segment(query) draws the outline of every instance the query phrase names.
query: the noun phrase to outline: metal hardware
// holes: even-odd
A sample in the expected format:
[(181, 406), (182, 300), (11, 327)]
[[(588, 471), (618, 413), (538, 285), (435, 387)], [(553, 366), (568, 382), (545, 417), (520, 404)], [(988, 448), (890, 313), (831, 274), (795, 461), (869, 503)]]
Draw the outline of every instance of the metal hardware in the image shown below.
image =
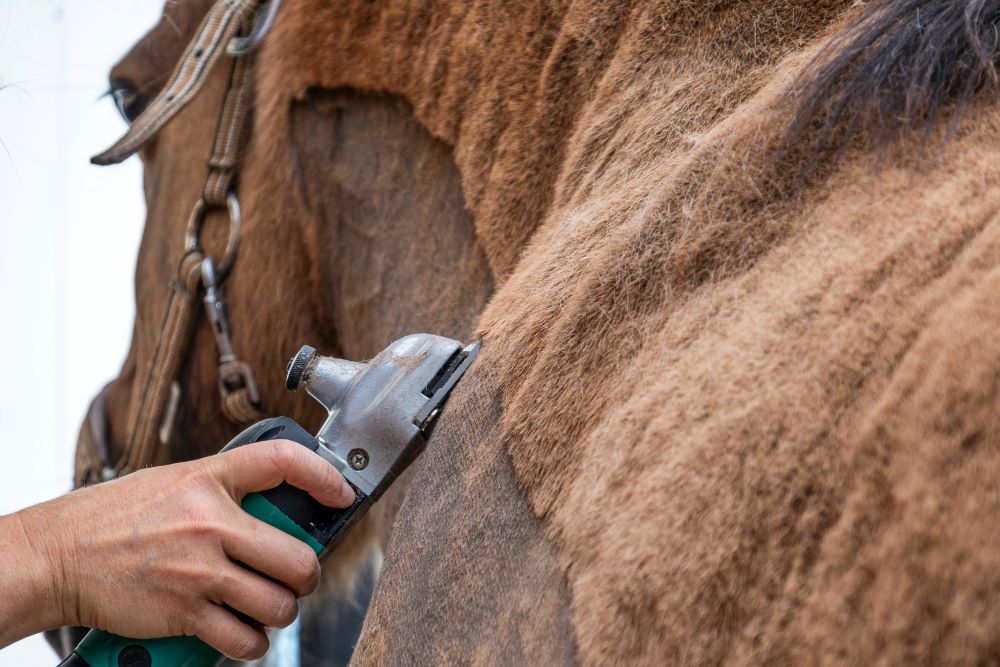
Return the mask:
[[(220, 285), (224, 283), (234, 263), (239, 249), (240, 239), (241, 217), (239, 201), (235, 193), (231, 191), (226, 195), (226, 206), (228, 213), (230, 227), (227, 245), (221, 260), (214, 266), (216, 283)], [(188, 252), (202, 249), (200, 239), (206, 215), (211, 208), (203, 198), (198, 198), (189, 220), (185, 240), (185, 247)]]
[(234, 351), (226, 306), (223, 293), (214, 260), (206, 257), (202, 264), (202, 279), (206, 292), (203, 300), (205, 305), (208, 319), (214, 335), (219, 353), (218, 383), (220, 394), (224, 400), (234, 391), (245, 387), (253, 404), (259, 403), (259, 393), (252, 370), (248, 364), (238, 359)]
[(369, 458), (367, 452), (362, 449), (358, 448), (351, 451), (348, 456), (348, 464), (355, 470), (362, 470), (367, 466)]
[(262, 43), (265, 37), (269, 34), (282, 3), (282, 0), (267, 0), (259, 10), (253, 28), (247, 36), (232, 38), (226, 48), (227, 54), (233, 57), (243, 57), (256, 50)]
[(457, 341), (428, 334), (414, 334), (397, 340), (368, 363), (360, 363), (320, 356), (312, 348), (304, 347), (289, 366), (287, 379), (290, 387), (304, 389), (327, 410), (327, 419), (315, 436), (321, 446), (316, 451), (338, 469), (356, 489), (375, 500), (409, 464), (425, 444), (430, 424), (459, 380), (471, 365), (479, 348), (478, 342), (463, 349)]

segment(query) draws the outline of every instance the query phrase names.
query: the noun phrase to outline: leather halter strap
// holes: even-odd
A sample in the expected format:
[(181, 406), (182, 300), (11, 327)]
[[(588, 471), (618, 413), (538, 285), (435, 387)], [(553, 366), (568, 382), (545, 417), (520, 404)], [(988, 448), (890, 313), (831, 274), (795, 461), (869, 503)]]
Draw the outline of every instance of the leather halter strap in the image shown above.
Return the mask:
[(195, 37), (184, 51), (167, 85), (135, 121), (125, 135), (107, 150), (92, 158), (91, 162), (98, 165), (107, 165), (120, 163), (138, 151), (150, 140), (182, 109), (196, 96), (207, 77), (221, 57), (232, 39), (249, 28), (248, 22), (256, 13), (260, 0), (220, 0), (212, 6), (200, 25)]
[[(159, 447), (169, 444), (181, 390), (176, 380), (181, 369), (196, 326), (199, 296), (203, 299), (220, 352), (219, 387), (223, 413), (236, 424), (247, 424), (264, 418), (251, 368), (237, 358), (232, 348), (222, 286), (235, 261), (239, 245), (239, 204), (235, 192), (236, 173), (247, 141), (253, 96), (253, 53), (241, 49), (232, 66), (227, 92), (221, 109), (203, 191), (192, 212), (185, 241), (185, 251), (174, 279), (170, 280), (168, 305), (152, 357), (136, 376), (141, 385), (130, 406), (127, 439), (122, 457), (112, 465), (104, 432), (106, 421), (102, 396), (93, 402), (79, 445), (91, 451), (78, 453), (77, 484), (95, 482), (156, 464)], [(117, 164), (139, 150), (196, 95), (210, 72), (235, 37), (249, 33), (262, 0), (218, 0), (206, 16), (183, 55), (166, 87), (115, 145), (91, 160), (96, 164)], [(229, 213), (230, 239), (224, 256), (218, 260), (204, 256), (199, 237), (206, 215), (219, 208)]]

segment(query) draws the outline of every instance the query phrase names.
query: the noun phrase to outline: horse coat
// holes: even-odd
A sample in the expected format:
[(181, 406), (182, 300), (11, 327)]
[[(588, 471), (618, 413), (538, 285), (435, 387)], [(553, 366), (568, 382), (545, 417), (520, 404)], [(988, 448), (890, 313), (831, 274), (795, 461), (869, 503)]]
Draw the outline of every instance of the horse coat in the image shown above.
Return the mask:
[[(230, 287), (236, 343), (257, 367), (269, 409), (308, 419), (304, 406), (281, 394), (276, 379), (288, 350), (312, 340), (345, 357), (366, 357), (407, 329), (483, 337), (483, 354), (450, 401), (410, 481), (332, 570), (345, 576), (395, 525), (354, 659), (357, 664), (493, 663), (988, 663), (1000, 660), (1000, 508), (997, 392), (1000, 302), (996, 80), (997, 3), (951, 0), (686, 2), (300, 1), (286, 3), (259, 57), (253, 134), (242, 177), (247, 249)], [(187, 203), (205, 175), (194, 147), (207, 146), (225, 75), (143, 152), (150, 214), (137, 273), (137, 294), (165, 280)], [(184, 427), (170, 459), (214, 451), (227, 430), (212, 423), (211, 360), (211, 337), (200, 331), (185, 380)], [(140, 305), (130, 362), (115, 390), (123, 404), (158, 307)], [(156, 92), (150, 61), (134, 54), (115, 70)], [(167, 10), (197, 17), (204, 2)]]

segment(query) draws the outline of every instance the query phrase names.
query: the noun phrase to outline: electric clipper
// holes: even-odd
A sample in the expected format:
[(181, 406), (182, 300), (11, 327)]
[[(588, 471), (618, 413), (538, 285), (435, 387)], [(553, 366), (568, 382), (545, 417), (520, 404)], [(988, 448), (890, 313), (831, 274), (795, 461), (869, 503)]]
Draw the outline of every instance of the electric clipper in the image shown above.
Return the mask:
[[(330, 553), (423, 449), (429, 432), (447, 397), (477, 357), (479, 342), (463, 348), (459, 342), (430, 334), (415, 334), (399, 339), (367, 364), (320, 356), (312, 347), (304, 346), (288, 365), (286, 387), (294, 392), (303, 388), (327, 410), (327, 419), (314, 437), (292, 419), (281, 417), (264, 420), (244, 430), (222, 451), (266, 440), (289, 439), (309, 448), (337, 468), (356, 491), (356, 501), (346, 510), (322, 506), (307, 493), (286, 484), (244, 497), (242, 507), (250, 514), (308, 544), (322, 559)], [(194, 637), (177, 637), (142, 640), (131, 639), (92, 629), (59, 667), (216, 667), (224, 656)]]

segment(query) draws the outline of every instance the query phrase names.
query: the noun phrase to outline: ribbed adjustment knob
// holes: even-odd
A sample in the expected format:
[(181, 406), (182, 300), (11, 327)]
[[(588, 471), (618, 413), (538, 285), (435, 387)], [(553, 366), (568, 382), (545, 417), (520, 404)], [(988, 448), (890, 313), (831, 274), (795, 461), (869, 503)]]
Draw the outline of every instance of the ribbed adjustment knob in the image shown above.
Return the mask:
[(305, 344), (291, 360), (288, 365), (286, 373), (286, 388), (294, 392), (301, 388), (304, 379), (309, 366), (313, 360), (318, 355), (316, 349)]

